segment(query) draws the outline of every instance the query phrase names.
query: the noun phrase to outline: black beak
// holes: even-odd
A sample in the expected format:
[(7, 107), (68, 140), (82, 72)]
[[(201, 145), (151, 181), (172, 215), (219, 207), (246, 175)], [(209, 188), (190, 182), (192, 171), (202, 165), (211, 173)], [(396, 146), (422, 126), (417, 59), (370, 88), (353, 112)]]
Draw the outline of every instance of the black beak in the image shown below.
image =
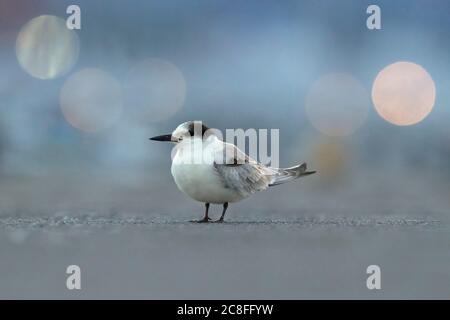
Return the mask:
[(172, 135), (170, 134), (166, 134), (168, 135), (163, 135), (157, 136), (150, 138), (150, 140), (159, 141), (172, 141)]

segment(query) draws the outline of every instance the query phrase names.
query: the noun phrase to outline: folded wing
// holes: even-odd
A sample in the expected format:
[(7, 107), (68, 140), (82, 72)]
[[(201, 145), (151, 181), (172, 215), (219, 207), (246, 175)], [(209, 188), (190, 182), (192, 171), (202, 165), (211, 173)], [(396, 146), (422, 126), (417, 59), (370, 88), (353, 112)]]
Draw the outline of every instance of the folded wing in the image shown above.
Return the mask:
[(230, 188), (245, 197), (258, 191), (262, 191), (269, 187), (272, 180), (272, 176), (277, 173), (274, 170), (263, 165), (246, 155), (233, 144), (223, 143), (223, 148), (219, 148), (215, 153), (214, 162), (214, 167), (217, 173), (220, 177), (226, 188)]

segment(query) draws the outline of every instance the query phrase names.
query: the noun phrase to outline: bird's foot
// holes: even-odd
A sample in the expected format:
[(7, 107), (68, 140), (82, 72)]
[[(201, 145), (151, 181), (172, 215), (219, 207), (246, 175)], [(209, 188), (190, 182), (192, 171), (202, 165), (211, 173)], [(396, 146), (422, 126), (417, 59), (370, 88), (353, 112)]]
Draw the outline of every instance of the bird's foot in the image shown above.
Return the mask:
[(198, 220), (192, 220), (189, 222), (202, 223), (207, 223), (211, 221), (211, 218), (207, 217), (202, 218), (204, 219)]
[(221, 218), (212, 222), (217, 223), (222, 223), (225, 221), (223, 220), (225, 219)]

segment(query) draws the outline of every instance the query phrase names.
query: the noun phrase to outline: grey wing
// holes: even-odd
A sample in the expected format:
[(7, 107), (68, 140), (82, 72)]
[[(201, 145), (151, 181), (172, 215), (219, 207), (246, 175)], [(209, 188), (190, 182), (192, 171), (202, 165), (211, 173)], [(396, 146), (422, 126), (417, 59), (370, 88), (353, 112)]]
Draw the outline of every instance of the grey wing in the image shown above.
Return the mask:
[(243, 196), (247, 196), (256, 192), (264, 190), (268, 187), (272, 179), (273, 170), (259, 163), (246, 155), (235, 146), (224, 142), (224, 148), (216, 152), (214, 164), (215, 169), (225, 186), (237, 192)]

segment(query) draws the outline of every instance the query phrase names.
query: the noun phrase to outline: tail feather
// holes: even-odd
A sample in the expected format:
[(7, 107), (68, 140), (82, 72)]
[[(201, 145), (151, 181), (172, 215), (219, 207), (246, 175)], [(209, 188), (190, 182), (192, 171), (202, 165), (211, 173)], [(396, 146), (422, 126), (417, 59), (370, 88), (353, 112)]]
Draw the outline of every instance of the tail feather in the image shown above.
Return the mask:
[(278, 168), (274, 170), (276, 170), (276, 174), (272, 177), (272, 180), (269, 186), (273, 186), (285, 183), (294, 180), (298, 178), (316, 173), (316, 171), (306, 171), (307, 167), (306, 163), (301, 163), (303, 164), (298, 165), (288, 168)]

